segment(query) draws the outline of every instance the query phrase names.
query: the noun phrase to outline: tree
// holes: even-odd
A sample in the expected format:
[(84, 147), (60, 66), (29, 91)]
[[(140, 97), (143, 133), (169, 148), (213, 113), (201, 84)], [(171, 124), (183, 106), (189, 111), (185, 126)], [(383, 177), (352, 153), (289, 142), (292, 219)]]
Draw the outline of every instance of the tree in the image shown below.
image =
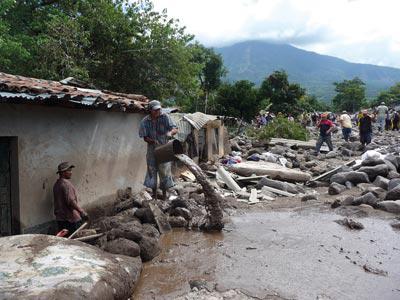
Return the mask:
[(276, 113), (281, 112), (287, 114), (289, 113), (294, 115), (299, 113), (300, 109), (298, 105), (298, 101), (305, 95), (305, 89), (301, 88), (299, 84), (291, 84), (288, 80), (288, 76), (285, 71), (281, 70), (282, 71), (275, 71), (268, 77), (263, 81), (259, 90), (259, 100), (261, 101), (267, 99), (272, 103), (271, 110)]
[(216, 96), (215, 101), (215, 109), (214, 113), (221, 115), (225, 115), (237, 117), (250, 121), (258, 112), (260, 103), (257, 96), (258, 91), (255, 87), (254, 83), (246, 80), (242, 80), (234, 83), (235, 84), (226, 83), (222, 84), (219, 89)]
[(159, 13), (154, 11), (153, 4), (148, 0), (131, 1), (127, 0), (66, 0), (62, 1), (44, 0), (28, 0), (24, 1), (2, 0), (0, 4), (0, 70), (16, 74), (58, 80), (71, 76), (88, 81), (103, 89), (109, 89), (132, 93), (141, 93), (151, 98), (161, 99), (173, 97), (177, 98), (197, 93), (198, 87), (197, 77), (200, 67), (194, 60), (190, 46), (193, 36), (185, 32), (185, 28), (180, 26), (177, 20), (169, 18), (166, 11)]
[(202, 45), (198, 43), (194, 43), (191, 47), (193, 54), (193, 60), (202, 67), (201, 68), (198, 73), (198, 78), (203, 95), (204, 99), (204, 112), (207, 113), (208, 107), (208, 101), (211, 93), (217, 90), (221, 83), (221, 78), (226, 75), (226, 70), (223, 64), (223, 60), (221, 55), (216, 53), (212, 48), (207, 48)]
[(365, 103), (365, 83), (356, 77), (351, 80), (345, 80), (341, 82), (335, 82), (334, 84), (337, 95), (334, 97), (332, 102), (335, 110), (339, 111), (344, 110), (351, 112), (358, 111)]
[(301, 97), (298, 102), (298, 106), (302, 112), (310, 112), (319, 111), (317, 112), (325, 111), (329, 111), (330, 109), (329, 105), (324, 102), (320, 100), (314, 95), (306, 95), (302, 97)]
[(376, 99), (371, 102), (371, 105), (376, 106), (374, 105), (378, 105), (382, 102), (385, 102), (387, 105), (396, 104), (400, 103), (400, 82), (398, 83), (397, 83), (391, 87), (387, 91), (383, 91), (378, 95)]

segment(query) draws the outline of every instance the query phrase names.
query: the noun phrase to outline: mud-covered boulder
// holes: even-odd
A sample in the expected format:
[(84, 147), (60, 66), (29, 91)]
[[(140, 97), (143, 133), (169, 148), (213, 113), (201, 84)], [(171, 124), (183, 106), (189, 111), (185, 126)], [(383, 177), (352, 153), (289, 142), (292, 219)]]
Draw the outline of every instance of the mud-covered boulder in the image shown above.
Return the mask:
[(142, 226), (136, 222), (130, 222), (122, 224), (117, 228), (113, 228), (108, 232), (107, 233), (107, 240), (111, 240), (119, 238), (123, 238), (136, 242), (140, 241), (142, 237)]
[(390, 190), (389, 191), (387, 194), (385, 199), (388, 200), (400, 200), (400, 185), (397, 185), (396, 187)]
[(377, 208), (385, 211), (397, 214), (400, 214), (400, 200), (396, 200), (398, 201), (384, 201), (380, 202), (377, 204)]
[(374, 166), (384, 164), (384, 160), (382, 159), (368, 158), (366, 159), (361, 162), (361, 166)]
[(373, 193), (369, 192), (359, 197), (354, 198), (351, 205), (355, 206), (363, 204), (367, 204), (373, 207), (375, 206), (378, 201), (378, 199)]
[(399, 162), (398, 158), (400, 157), (393, 155), (395, 154), (388, 154), (385, 156), (385, 160), (389, 161), (397, 168), (399, 168)]
[(384, 162), (388, 167), (389, 171), (390, 173), (390, 171), (397, 172), (397, 168), (392, 162), (385, 159)]
[(169, 224), (170, 222), (171, 227), (186, 227), (188, 225), (188, 221), (184, 218), (180, 216), (169, 216), (168, 219)]
[(157, 238), (157, 240), (160, 236), (160, 233), (158, 229), (156, 227), (151, 224), (143, 224), (142, 227), (142, 234), (150, 237)]
[(113, 228), (117, 228), (121, 226), (123, 224), (131, 221), (135, 221), (135, 220), (140, 223), (140, 221), (135, 217), (128, 214), (119, 214), (117, 215), (108, 217), (104, 217), (99, 220), (96, 222), (96, 226), (100, 227), (101, 231), (106, 232), (112, 229)]
[(132, 297), (134, 286), (138, 279), (142, 268), (142, 263), (139, 257), (131, 257), (107, 253), (96, 247), (80, 242), (48, 235), (18, 235), (0, 238), (0, 272), (1, 276), (0, 285), (0, 299), (58, 299), (62, 300), (77, 299), (127, 299)]
[(332, 183), (331, 183), (328, 189), (329, 196), (330, 195), (337, 195), (345, 191), (346, 190), (346, 186), (343, 185), (335, 182), (334, 182)]
[(155, 222), (153, 214), (150, 208), (140, 208), (135, 211), (135, 216), (143, 223), (153, 223)]
[(346, 181), (350, 181), (354, 184), (365, 183), (369, 183), (370, 181), (367, 174), (363, 172), (351, 171), (349, 172), (344, 172), (338, 173), (334, 175), (329, 179), (331, 183), (335, 182), (341, 184), (345, 184)]
[(151, 237), (147, 236), (143, 236), (141, 240), (139, 242), (140, 252), (140, 256), (144, 262), (149, 261), (155, 257), (158, 256), (161, 251), (161, 247), (160, 247), (158, 239)]
[(374, 182), (372, 183), (376, 186), (381, 188), (385, 190), (388, 190), (389, 181), (390, 180), (384, 177), (379, 175), (380, 176), (377, 176)]
[(400, 178), (393, 178), (395, 179), (391, 179), (388, 184), (388, 190), (390, 191), (399, 186), (400, 184)]
[(192, 213), (186, 208), (178, 207), (171, 210), (170, 215), (173, 216), (180, 216), (189, 221), (190, 220), (192, 219)]
[(357, 171), (359, 172), (363, 172), (367, 174), (370, 180), (370, 181), (374, 181), (376, 177), (380, 175), (381, 176), (385, 177), (388, 175), (389, 169), (387, 165), (385, 164), (379, 164), (381, 165), (372, 166), (368, 166), (362, 167)]
[(373, 186), (366, 189), (366, 190), (362, 192), (362, 195), (364, 195), (368, 193), (371, 193), (377, 198), (381, 201), (385, 199), (387, 194), (387, 191), (379, 187)]
[(117, 238), (117, 239), (109, 241), (106, 244), (104, 250), (110, 253), (115, 254), (119, 254), (128, 256), (132, 257), (136, 257), (140, 255), (140, 249), (139, 245), (135, 242), (134, 241), (123, 238)]

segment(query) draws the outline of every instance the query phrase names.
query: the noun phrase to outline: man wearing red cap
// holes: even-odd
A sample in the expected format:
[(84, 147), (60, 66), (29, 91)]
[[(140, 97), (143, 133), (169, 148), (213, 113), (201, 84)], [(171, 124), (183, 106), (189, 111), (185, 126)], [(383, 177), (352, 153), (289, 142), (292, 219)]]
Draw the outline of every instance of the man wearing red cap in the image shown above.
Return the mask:
[(328, 115), (327, 113), (323, 113), (322, 115), (321, 113), (321, 119), (317, 125), (318, 129), (319, 127), (320, 133), (319, 138), (317, 142), (315, 151), (315, 155), (319, 155), (320, 149), (323, 143), (325, 142), (329, 148), (330, 151), (334, 150), (333, 149), (333, 145), (331, 139), (331, 133), (335, 126), (332, 121), (328, 120)]

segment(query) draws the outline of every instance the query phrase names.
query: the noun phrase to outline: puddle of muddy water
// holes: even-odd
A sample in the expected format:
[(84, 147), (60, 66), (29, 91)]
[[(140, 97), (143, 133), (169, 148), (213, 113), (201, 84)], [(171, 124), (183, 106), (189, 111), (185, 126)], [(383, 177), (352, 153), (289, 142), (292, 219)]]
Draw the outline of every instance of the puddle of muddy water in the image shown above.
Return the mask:
[[(215, 284), (219, 290), (238, 289), (256, 297), (264, 298), (271, 294), (292, 299), (368, 299), (400, 299), (400, 234), (392, 229), (388, 221), (374, 218), (365, 218), (355, 219), (364, 225), (366, 229), (359, 231), (350, 230), (334, 222), (344, 217), (330, 213), (322, 213), (310, 209), (302, 211), (289, 211), (254, 213), (249, 213), (233, 217), (222, 234), (209, 234), (181, 230), (172, 232), (164, 236), (162, 240), (164, 249), (161, 255), (153, 261), (145, 265), (140, 281), (135, 291), (134, 299), (172, 299), (189, 291), (188, 281), (194, 279), (203, 279)], [(363, 265), (379, 271), (384, 271), (381, 275), (365, 272)]]

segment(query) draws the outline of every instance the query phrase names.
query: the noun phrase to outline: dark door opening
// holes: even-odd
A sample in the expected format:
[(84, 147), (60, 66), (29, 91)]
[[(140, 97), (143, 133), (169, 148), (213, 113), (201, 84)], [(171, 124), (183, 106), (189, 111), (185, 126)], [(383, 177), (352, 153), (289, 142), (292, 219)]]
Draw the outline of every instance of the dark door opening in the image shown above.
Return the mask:
[(19, 222), (19, 210), (18, 187), (18, 182), (17, 151), (17, 138), (6, 138), (0, 137), (0, 236), (5, 236), (19, 233), (20, 229)]

